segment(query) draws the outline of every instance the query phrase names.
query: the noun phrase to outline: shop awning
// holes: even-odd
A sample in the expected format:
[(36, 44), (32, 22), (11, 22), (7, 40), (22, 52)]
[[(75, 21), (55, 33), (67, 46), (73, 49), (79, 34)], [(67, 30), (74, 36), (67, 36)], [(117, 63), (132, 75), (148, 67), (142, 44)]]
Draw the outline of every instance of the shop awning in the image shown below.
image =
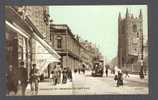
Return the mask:
[(42, 39), (38, 36), (37, 37), (36, 33), (33, 33), (33, 38), (35, 39), (39, 42), (40, 42), (43, 47), (45, 47), (45, 49), (47, 49), (49, 53), (56, 57), (58, 59), (60, 59), (61, 58), (59, 54), (49, 45)]
[(30, 26), (33, 30), (33, 34), (32, 34), (34, 39), (35, 39), (40, 42), (43, 46), (44, 47), (53, 55), (58, 59), (60, 59), (61, 58), (59, 54), (45, 41), (40, 37), (42, 37), (41, 34), (32, 22), (29, 17), (26, 16), (25, 20)]
[(47, 68), (49, 64), (56, 62), (60, 62), (59, 58), (61, 57), (54, 51), (53, 50), (50, 46), (49, 48), (49, 45), (43, 40), (35, 34), (33, 34), (33, 38), (35, 39), (34, 42), (35, 42), (35, 46), (36, 52), (34, 53), (35, 55), (37, 67), (39, 68), (41, 74), (43, 73), (46, 68)]
[(7, 28), (25, 37), (25, 38), (29, 38), (28, 35), (25, 34), (29, 34), (19, 29), (6, 20), (5, 22), (6, 26), (6, 28)]

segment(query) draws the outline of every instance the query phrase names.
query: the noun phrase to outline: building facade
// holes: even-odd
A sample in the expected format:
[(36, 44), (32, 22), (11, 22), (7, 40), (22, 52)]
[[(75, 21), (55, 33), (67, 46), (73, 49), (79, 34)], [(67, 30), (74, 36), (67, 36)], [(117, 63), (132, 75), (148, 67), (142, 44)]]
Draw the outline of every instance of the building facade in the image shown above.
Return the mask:
[[(29, 72), (31, 64), (32, 58), (32, 51), (31, 38), (31, 34), (29, 34), (31, 31), (27, 25), (24, 20), (22, 20), (20, 16), (18, 14), (14, 8), (10, 7), (7, 7), (5, 8), (6, 12), (6, 16), (5, 20), (6, 28), (5, 38), (6, 46), (6, 56), (7, 66), (13, 66), (13, 70), (14, 70), (16, 74), (18, 71), (19, 65), (20, 67), (20, 62), (25, 62), (24, 65), (24, 67), (28, 69)], [(18, 77), (17, 75), (16, 77)], [(29, 77), (29, 74), (28, 75)]]
[[(19, 13), (17, 7), (7, 6), (6, 6), (5, 10), (6, 16), (5, 20), (6, 28), (5, 38), (6, 38), (6, 59), (8, 66), (12, 65), (16, 73), (20, 65), (20, 62), (24, 62), (24, 67), (26, 67), (28, 72), (28, 77), (29, 79), (29, 75), (32, 64), (36, 63), (38, 68), (40, 69), (40, 71), (41, 75), (46, 67), (47, 69), (48, 64), (50, 63), (59, 62), (60, 57), (55, 51), (44, 39), (42, 35), (35, 25), (33, 23), (29, 17), (27, 16), (24, 18), (23, 14)], [(42, 18), (41, 20), (43, 20)]]
[(81, 46), (78, 39), (76, 38), (75, 37), (68, 26), (64, 24), (51, 24), (50, 27), (50, 41), (52, 41), (52, 46), (58, 53), (61, 57), (62, 67), (68, 67), (72, 69), (77, 69), (81, 66), (80, 51), (80, 46)]
[(93, 66), (93, 60), (97, 58), (102, 59), (103, 59), (103, 57), (101, 53), (99, 51), (95, 45), (90, 42), (89, 43), (86, 39), (85, 41), (80, 41), (80, 43), (82, 46), (80, 52), (80, 54), (82, 61), (86, 66), (86, 67), (91, 69)]
[(17, 9), (19, 13), (20, 13), (24, 20), (26, 16), (29, 17), (29, 18), (38, 30), (42, 35), (43, 36), (45, 40), (50, 40), (46, 38), (50, 37), (49, 36), (50, 34), (49, 25), (50, 27), (49, 22), (49, 16), (50, 18), (49, 14), (49, 10), (48, 6), (17, 6)]
[(132, 72), (138, 72), (140, 69), (141, 63), (143, 60), (143, 17), (141, 9), (138, 17), (134, 17), (132, 13), (131, 15), (128, 11), (128, 9), (126, 9), (126, 14), (125, 18), (122, 18), (120, 13), (119, 12), (118, 23), (118, 67), (122, 69), (128, 70)]

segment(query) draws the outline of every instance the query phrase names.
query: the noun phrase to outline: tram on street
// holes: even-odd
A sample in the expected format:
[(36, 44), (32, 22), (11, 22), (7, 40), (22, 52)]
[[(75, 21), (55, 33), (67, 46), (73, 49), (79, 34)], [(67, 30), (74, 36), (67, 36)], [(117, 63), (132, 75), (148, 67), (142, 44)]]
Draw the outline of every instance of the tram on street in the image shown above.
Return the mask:
[(97, 77), (95, 76), (102, 77), (103, 77), (104, 69), (104, 61), (100, 59), (96, 59), (98, 60), (94, 60), (93, 62), (92, 75), (92, 76)]

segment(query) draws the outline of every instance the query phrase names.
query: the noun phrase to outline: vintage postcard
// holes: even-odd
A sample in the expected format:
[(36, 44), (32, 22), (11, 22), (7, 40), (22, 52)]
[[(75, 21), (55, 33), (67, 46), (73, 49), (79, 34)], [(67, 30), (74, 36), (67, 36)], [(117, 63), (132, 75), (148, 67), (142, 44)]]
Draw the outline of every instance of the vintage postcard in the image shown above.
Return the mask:
[(52, 5), (44, 5), (32, 6), (23, 5), (19, 6), (5, 6), (5, 44), (7, 68), (6, 77), (6, 96), (27, 96), (50, 95), (138, 95), (142, 94), (147, 95), (149, 94), (148, 79), (149, 72), (148, 59), (148, 18), (147, 5), (74, 5), (66, 5), (62, 6)]

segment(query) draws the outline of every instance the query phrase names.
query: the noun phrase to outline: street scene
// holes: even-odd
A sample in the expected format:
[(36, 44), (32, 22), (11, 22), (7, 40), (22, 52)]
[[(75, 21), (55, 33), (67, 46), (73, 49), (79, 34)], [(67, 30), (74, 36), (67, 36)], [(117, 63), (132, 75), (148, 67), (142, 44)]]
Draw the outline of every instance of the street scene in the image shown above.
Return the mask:
[[(85, 73), (87, 74), (74, 74), (74, 78), (73, 82), (69, 82), (68, 80), (67, 84), (52, 85), (53, 83), (49, 81), (51, 80), (47, 80), (44, 82), (40, 82), (39, 85), (39, 91), (38, 95), (62, 95), (60, 94), (67, 95), (92, 95), (97, 94), (95, 95), (103, 94), (107, 94), (107, 95), (111, 94), (115, 94), (119, 95), (124, 94), (126, 95), (131, 94), (147, 94), (148, 92), (148, 83), (147, 79), (141, 80), (136, 76), (132, 75), (131, 74), (131, 78), (124, 79), (124, 83), (125, 85), (119, 88), (116, 87), (116, 82), (112, 79), (114, 78), (113, 75), (111, 75), (107, 78), (108, 77), (92, 77), (90, 74), (90, 72)], [(31, 94), (30, 95), (30, 90), (29, 87), (26, 91), (26, 93), (29, 97)]]
[(45, 6), (47, 5), (39, 6), (5, 6), (5, 27), (6, 31), (5, 36), (5, 44), (7, 69), (6, 76), (6, 96), (28, 96), (51, 95), (143, 95), (148, 95), (149, 93), (148, 81), (149, 77), (148, 54), (148, 44), (147, 5), (111, 5), (93, 6), (95, 5), (87, 6)]

